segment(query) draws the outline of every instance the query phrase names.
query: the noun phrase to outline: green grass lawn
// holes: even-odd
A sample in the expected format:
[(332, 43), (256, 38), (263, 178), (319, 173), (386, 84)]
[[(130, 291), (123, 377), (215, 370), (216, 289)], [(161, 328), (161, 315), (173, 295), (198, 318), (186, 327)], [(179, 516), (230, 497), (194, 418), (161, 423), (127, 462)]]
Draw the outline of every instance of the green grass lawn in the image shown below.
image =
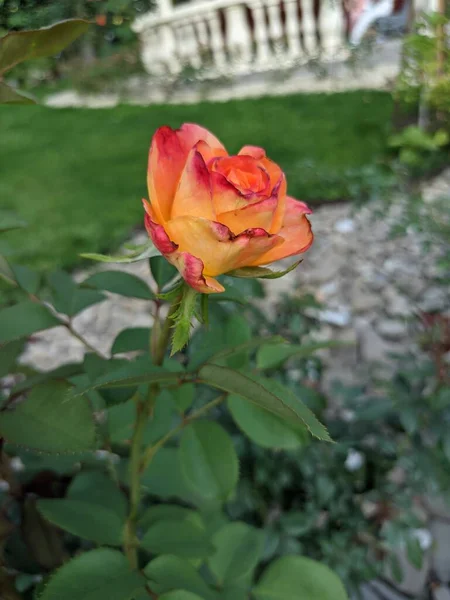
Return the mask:
[(51, 109), (44, 107), (0, 107), (0, 207), (17, 211), (30, 225), (25, 231), (8, 233), (8, 240), (18, 252), (17, 260), (44, 269), (75, 266), (79, 253), (111, 250), (127, 237), (132, 229), (142, 223), (141, 197), (146, 196), (146, 166), (149, 144), (155, 129), (164, 124), (177, 126), (186, 121), (197, 122), (213, 130), (233, 153), (245, 144), (262, 145), (271, 157), (285, 169), (290, 195), (313, 203), (350, 197), (360, 174), (378, 162), (383, 155), (391, 117), (392, 103), (389, 93), (363, 91), (335, 94), (315, 94), (181, 106), (119, 107), (111, 109)]

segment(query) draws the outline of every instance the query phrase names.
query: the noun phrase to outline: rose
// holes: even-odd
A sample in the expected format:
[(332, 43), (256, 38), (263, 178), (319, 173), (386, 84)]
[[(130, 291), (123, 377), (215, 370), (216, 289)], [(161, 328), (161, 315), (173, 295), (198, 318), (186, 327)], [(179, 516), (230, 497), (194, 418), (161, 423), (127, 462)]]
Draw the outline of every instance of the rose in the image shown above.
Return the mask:
[(194, 289), (203, 293), (223, 292), (224, 288), (214, 277), (240, 268), (265, 265), (292, 255), (303, 253), (311, 246), (313, 239), (310, 223), (305, 215), (311, 212), (307, 205), (288, 196), (285, 176), (280, 167), (267, 158), (264, 149), (252, 146), (244, 146), (237, 156), (230, 156), (217, 138), (207, 130), (195, 124), (184, 124), (178, 131), (166, 126), (157, 129), (151, 144), (148, 167), (148, 187), (150, 202), (144, 200), (146, 229), (156, 247), (180, 272), (185, 281)]

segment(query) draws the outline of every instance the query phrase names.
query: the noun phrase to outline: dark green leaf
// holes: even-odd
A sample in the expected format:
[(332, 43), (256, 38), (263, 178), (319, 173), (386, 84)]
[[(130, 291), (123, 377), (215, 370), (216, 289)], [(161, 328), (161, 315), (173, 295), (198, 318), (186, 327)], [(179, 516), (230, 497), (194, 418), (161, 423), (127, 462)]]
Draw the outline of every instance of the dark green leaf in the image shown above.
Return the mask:
[[(27, 95), (22, 93), (8, 85), (2, 81), (0, 81), (0, 105), (9, 104), (36, 104), (36, 101), (31, 97)], [(1, 227), (0, 231), (2, 231)], [(0, 48), (1, 51), (1, 45)]]
[(200, 558), (204, 558), (211, 555), (214, 551), (213, 547), (205, 529), (196, 523), (186, 520), (182, 521), (172, 521), (168, 519), (163, 519), (152, 524), (145, 534), (142, 540), (142, 546), (151, 553), (158, 554), (171, 554), (177, 556), (191, 559)]
[(96, 434), (91, 410), (87, 399), (82, 396), (70, 398), (69, 394), (70, 386), (63, 382), (52, 382), (36, 386), (25, 400), (19, 402), (14, 407), (0, 412), (0, 435), (12, 443), (43, 452), (81, 452), (90, 450), (95, 447)]
[(300, 358), (304, 358), (308, 357), (318, 350), (339, 347), (345, 345), (341, 342), (335, 341), (328, 341), (326, 342), (320, 342), (301, 345), (295, 345), (283, 343), (278, 345), (276, 344), (263, 345), (259, 350), (257, 356), (257, 369), (279, 368), (286, 360), (293, 357)]
[(161, 594), (180, 589), (199, 595), (203, 600), (215, 600), (215, 595), (192, 565), (186, 560), (174, 556), (168, 555), (166, 556), (161, 556), (151, 561), (144, 569), (144, 573), (149, 580), (151, 589), (157, 594)]
[(258, 563), (262, 553), (264, 542), (264, 537), (263, 533), (243, 523), (236, 522), (227, 524), (216, 533), (213, 538), (213, 543), (216, 548), (216, 552), (208, 560), (208, 565), (211, 571), (215, 576), (217, 582), (220, 587), (227, 586), (245, 578), (254, 570)]
[(235, 489), (239, 475), (239, 465), (237, 455), (231, 439), (224, 429), (216, 423), (209, 421), (199, 421), (190, 424), (184, 431), (180, 443), (180, 458), (181, 468), (187, 484), (195, 494), (208, 501), (225, 501)]
[(30, 376), (25, 379), (14, 386), (11, 393), (16, 395), (32, 388), (40, 384), (48, 382), (51, 380), (68, 380), (73, 377), (79, 375), (83, 372), (83, 367), (82, 363), (68, 363), (51, 371), (47, 371)]
[(62, 271), (58, 271), (51, 274), (48, 279), (52, 290), (52, 296), (54, 305), (57, 310), (69, 316), (73, 316), (85, 309), (93, 304), (103, 301), (105, 297), (103, 294), (95, 290), (85, 289), (79, 288), (70, 275)]
[(147, 470), (143, 473), (142, 482), (145, 491), (165, 499), (174, 497), (188, 501), (192, 501), (192, 493), (188, 488), (182, 473), (179, 458), (179, 451), (175, 448), (161, 448), (154, 457)]
[(241, 373), (227, 368), (214, 365), (206, 365), (199, 370), (199, 380), (208, 385), (232, 394), (236, 394), (249, 401), (289, 422), (291, 427), (302, 430), (305, 426), (312, 435), (326, 441), (332, 441), (325, 427), (320, 423), (312, 412), (286, 387), (274, 380)]
[(116, 546), (121, 546), (123, 542), (122, 536), (125, 522), (113, 511), (106, 507), (90, 503), (88, 498), (84, 500), (74, 500), (68, 499), (39, 499), (37, 505), (40, 512), (47, 520), (74, 535), (101, 544)]
[(160, 596), (158, 600), (203, 600), (199, 595), (183, 590), (174, 590), (176, 591), (169, 592)]
[(118, 334), (114, 341), (111, 352), (112, 354), (116, 354), (142, 350), (148, 350), (149, 346), (150, 330), (149, 328), (130, 328), (122, 331)]
[(172, 280), (178, 273), (177, 269), (167, 261), (165, 257), (159, 256), (154, 257), (150, 258), (150, 269), (155, 282), (160, 290)]
[(85, 502), (106, 508), (117, 515), (121, 520), (125, 520), (127, 513), (127, 502), (124, 495), (117, 485), (105, 472), (95, 470), (91, 471), (84, 471), (78, 474), (72, 481), (67, 492), (67, 497), (72, 500), (76, 500)]
[(15, 305), (0, 310), (0, 344), (26, 337), (39, 331), (60, 325), (60, 321), (56, 317), (51, 314), (47, 308), (30, 300), (27, 300)]
[(24, 340), (17, 340), (5, 344), (0, 346), (0, 378), (5, 376), (13, 370), (15, 362), (20, 355), (23, 349), (24, 345)]
[(38, 292), (40, 285), (41, 277), (39, 273), (32, 270), (27, 267), (19, 265), (11, 264), (10, 263), (10, 267), (13, 274), (15, 280), (19, 286), (28, 293), (34, 295)]
[(291, 450), (299, 448), (303, 446), (307, 443), (307, 438), (305, 430), (296, 430), (290, 427), (288, 422), (262, 408), (250, 403), (239, 396), (231, 395), (228, 399), (228, 407), (236, 423), (244, 433), (254, 442), (262, 447), (280, 449)]
[(202, 526), (203, 522), (201, 516), (197, 511), (179, 506), (174, 504), (157, 504), (147, 509), (139, 520), (139, 524), (142, 529), (146, 530), (155, 523), (162, 520), (170, 520), (174, 522), (180, 522), (188, 520)]
[(423, 551), (421, 547), (418, 539), (414, 537), (410, 537), (407, 541), (406, 547), (408, 560), (416, 569), (421, 570), (423, 563)]
[(257, 600), (312, 600), (348, 600), (347, 594), (339, 578), (327, 566), (305, 557), (293, 556), (285, 556), (270, 565), (264, 572), (253, 592), (253, 596)]
[(153, 298), (154, 296), (147, 284), (140, 278), (127, 272), (110, 270), (98, 272), (84, 281), (82, 285), (98, 289), (107, 291), (128, 297), (133, 297), (148, 300)]
[(145, 579), (137, 572), (132, 572), (125, 557), (121, 552), (110, 549), (101, 548), (80, 555), (68, 562), (52, 576), (39, 600), (132, 600), (145, 585)]

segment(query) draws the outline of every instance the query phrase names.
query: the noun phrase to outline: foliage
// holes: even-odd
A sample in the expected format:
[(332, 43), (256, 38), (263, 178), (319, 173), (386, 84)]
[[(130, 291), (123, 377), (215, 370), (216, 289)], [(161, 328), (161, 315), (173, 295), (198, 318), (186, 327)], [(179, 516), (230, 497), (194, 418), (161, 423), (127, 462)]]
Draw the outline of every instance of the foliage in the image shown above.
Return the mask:
[(416, 167), (431, 154), (439, 152), (444, 147), (448, 146), (450, 142), (450, 136), (445, 130), (441, 129), (431, 134), (417, 126), (412, 125), (405, 128), (401, 133), (391, 136), (389, 140), (389, 146), (399, 152), (399, 159), (401, 163), (408, 167)]
[[(213, 127), (229, 150), (236, 151), (250, 139), (257, 145), (270, 148), (272, 159), (283, 166), (289, 182), (289, 193), (310, 203), (349, 198), (359, 199), (380, 189), (385, 180), (382, 170), (374, 165), (382, 159), (392, 106), (390, 95), (385, 92), (364, 92), (333, 94), (310, 94), (183, 106), (154, 106), (150, 108), (127, 106), (94, 110), (53, 110), (43, 107), (31, 107), (26, 112), (14, 107), (1, 111), (0, 166), (0, 192), (4, 209), (16, 210), (31, 226), (24, 235), (13, 232), (7, 236), (22, 262), (43, 269), (66, 268), (75, 264), (80, 252), (101, 252), (116, 247), (142, 219), (142, 206), (135, 200), (145, 196), (145, 170), (149, 141), (154, 130), (163, 123), (176, 127), (185, 120)], [(108, 210), (104, 210), (104, 198), (108, 198)], [(289, 135), (280, 135), (280, 131), (288, 131)]]

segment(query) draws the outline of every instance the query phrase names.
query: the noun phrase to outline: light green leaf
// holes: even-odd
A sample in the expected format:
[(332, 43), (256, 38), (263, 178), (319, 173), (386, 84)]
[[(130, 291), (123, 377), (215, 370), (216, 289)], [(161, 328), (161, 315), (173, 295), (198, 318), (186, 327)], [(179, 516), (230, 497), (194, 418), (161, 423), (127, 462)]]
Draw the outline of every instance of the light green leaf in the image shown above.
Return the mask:
[(150, 588), (157, 594), (163, 594), (171, 591), (180, 590), (184, 590), (198, 595), (205, 600), (216, 600), (216, 596), (192, 565), (187, 560), (171, 555), (158, 557), (150, 562), (144, 569), (144, 573), (150, 581)]
[(81, 35), (86, 32), (89, 26), (89, 22), (81, 19), (69, 19), (38, 30), (20, 31), (13, 31), (0, 39), (0, 74), (10, 69), (17, 64), (26, 60), (45, 57), (52, 56), (57, 54)]
[(421, 547), (418, 539), (414, 537), (410, 537), (407, 541), (406, 547), (408, 560), (415, 568), (419, 570), (422, 568), (423, 562), (424, 553)]
[(52, 380), (69, 380), (73, 377), (83, 373), (83, 367), (82, 363), (67, 363), (51, 371), (46, 371), (32, 375), (21, 381), (14, 386), (11, 392), (13, 395), (17, 395), (34, 387), (40, 384), (46, 383)]
[(176, 591), (169, 592), (160, 596), (158, 600), (203, 600), (199, 595), (183, 590), (174, 590)]
[(300, 345), (283, 343), (281, 344), (270, 344), (261, 346), (257, 354), (257, 368), (261, 370), (280, 367), (284, 362), (293, 357), (300, 358), (304, 358), (308, 357), (318, 350), (339, 347), (346, 345), (342, 342), (336, 341), (327, 341)]
[(239, 464), (237, 456), (232, 440), (223, 428), (216, 423), (209, 421), (199, 421), (190, 424), (184, 431), (180, 443), (180, 462), (183, 475), (187, 484), (195, 494), (208, 501), (222, 502), (228, 499), (237, 484), (239, 473)]
[(82, 282), (83, 286), (93, 287), (97, 289), (107, 291), (128, 297), (132, 297), (147, 300), (152, 299), (154, 296), (147, 284), (140, 278), (127, 272), (110, 270), (98, 272)]
[(180, 522), (188, 520), (191, 522), (196, 523), (200, 526), (204, 526), (201, 516), (197, 511), (179, 506), (175, 504), (157, 504), (147, 509), (139, 520), (140, 527), (145, 530), (155, 523), (162, 520), (168, 520)]
[(348, 600), (347, 594), (342, 583), (335, 573), (326, 566), (308, 558), (297, 556), (285, 556), (270, 565), (263, 574), (257, 585), (253, 590), (253, 596), (257, 600)]
[(83, 554), (73, 559), (62, 567), (54, 574), (45, 588), (38, 600), (132, 600), (145, 585), (145, 579), (137, 572), (132, 572), (125, 557), (121, 552), (110, 549), (100, 548)]
[(115, 512), (106, 507), (89, 502), (88, 498), (84, 500), (67, 499), (38, 499), (37, 506), (39, 511), (50, 522), (76, 536), (101, 544), (116, 546), (121, 546), (123, 542), (122, 536), (125, 520), (120, 518)]
[(148, 241), (148, 243), (127, 255), (119, 256), (111, 256), (95, 253), (88, 253), (80, 254), (80, 257), (100, 262), (109, 263), (119, 263), (126, 264), (135, 262), (160, 255), (160, 253), (152, 243)]
[(216, 552), (208, 559), (208, 565), (211, 571), (215, 575), (218, 585), (221, 587), (236, 583), (250, 575), (257, 565), (260, 559), (263, 549), (264, 541), (264, 537), (263, 533), (243, 523), (235, 522), (226, 525), (217, 532), (213, 537), (213, 543), (216, 548)]
[[(29, 96), (13, 88), (2, 81), (0, 81), (0, 105), (9, 104), (36, 104), (36, 100)], [(1, 51), (1, 45), (0, 48)]]
[(120, 519), (125, 520), (127, 515), (128, 505), (124, 495), (115, 482), (104, 472), (95, 470), (83, 471), (77, 475), (72, 481), (67, 492), (67, 498), (85, 502), (106, 508), (116, 514)]
[(323, 440), (332, 441), (325, 427), (320, 423), (312, 412), (286, 387), (277, 381), (242, 373), (223, 367), (207, 364), (199, 370), (199, 381), (226, 392), (238, 395), (247, 400), (289, 422), (291, 427), (302, 430), (305, 426), (312, 435)]
[(187, 520), (181, 521), (172, 521), (168, 519), (162, 519), (152, 524), (145, 534), (141, 542), (143, 547), (150, 552), (154, 554), (169, 554), (190, 559), (200, 558), (204, 558), (213, 554), (214, 550), (206, 531), (205, 528), (193, 522)]
[(177, 309), (172, 316), (173, 326), (173, 331), (171, 351), (171, 356), (183, 349), (189, 340), (193, 319), (195, 315), (198, 292), (186, 284), (184, 284), (181, 291), (182, 295)]
[(111, 352), (112, 354), (116, 354), (134, 351), (144, 350), (148, 350), (149, 346), (150, 330), (149, 328), (130, 328), (122, 331), (118, 334), (114, 341)]
[(232, 271), (227, 273), (228, 276), (240, 278), (250, 278), (273, 279), (277, 279), (282, 277), (292, 271), (301, 263), (303, 259), (300, 259), (292, 265), (286, 269), (282, 271), (273, 271), (270, 269), (263, 267), (245, 267), (238, 269)]
[(250, 403), (239, 396), (231, 395), (228, 399), (228, 407), (236, 423), (243, 432), (246, 435), (255, 443), (265, 448), (271, 448), (289, 450), (297, 449), (303, 446), (308, 442), (305, 430), (297, 430), (290, 427), (288, 422), (262, 408)]
[(27, 267), (19, 265), (10, 264), (11, 271), (13, 274), (15, 280), (19, 286), (29, 294), (36, 295), (39, 289), (41, 280), (41, 275), (37, 272), (32, 270)]
[(56, 317), (51, 314), (47, 308), (31, 300), (27, 300), (15, 305), (0, 310), (0, 344), (26, 337), (39, 331), (60, 325), (60, 321)]
[(43, 452), (55, 453), (74, 452), (81, 452), (94, 449), (96, 440), (95, 429), (91, 410), (87, 399), (83, 396), (73, 398), (69, 397), (70, 386), (65, 382), (55, 381), (36, 386), (25, 400), (19, 402), (14, 407), (0, 412), (0, 435), (12, 443)]

